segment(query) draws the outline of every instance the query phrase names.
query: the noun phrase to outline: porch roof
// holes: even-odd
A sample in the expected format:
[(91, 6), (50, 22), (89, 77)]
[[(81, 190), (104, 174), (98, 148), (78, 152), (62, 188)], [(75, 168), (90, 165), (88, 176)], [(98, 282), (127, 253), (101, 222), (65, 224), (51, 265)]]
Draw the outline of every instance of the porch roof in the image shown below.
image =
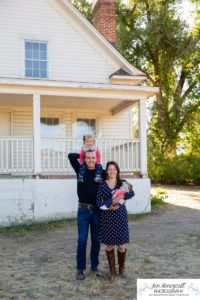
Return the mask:
[[(118, 84), (82, 83), (76, 82), (54, 81), (49, 80), (19, 79), (0, 78), (0, 94), (4, 94), (0, 97), (0, 105), (4, 105), (5, 99), (7, 97), (6, 105), (24, 105), (24, 104), (31, 105), (31, 95), (36, 94), (41, 95), (44, 104), (48, 107), (59, 107), (61, 108), (65, 107), (75, 109), (75, 108), (79, 109), (84, 107), (99, 110), (109, 111), (113, 114), (116, 114), (130, 108), (134, 103), (140, 99), (145, 99), (159, 92), (157, 87), (138, 86), (134, 86)], [(17, 95), (29, 95), (29, 97), (17, 97)], [(5, 94), (14, 96), (12, 100), (7, 96)], [(29, 104), (26, 101), (30, 98)]]

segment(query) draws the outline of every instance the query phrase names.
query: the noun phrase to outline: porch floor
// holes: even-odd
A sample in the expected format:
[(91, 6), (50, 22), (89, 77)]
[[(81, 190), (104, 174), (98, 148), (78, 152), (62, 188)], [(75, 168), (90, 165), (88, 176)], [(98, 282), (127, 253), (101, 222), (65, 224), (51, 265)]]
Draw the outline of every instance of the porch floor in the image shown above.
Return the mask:
[[(0, 179), (32, 179), (36, 178), (36, 176), (34, 175), (18, 175), (4, 174), (0, 174)], [(76, 175), (72, 175), (70, 174), (68, 175), (40, 175), (39, 178), (42, 179), (76, 179)], [(129, 179), (141, 178), (141, 175), (133, 174), (121, 173), (121, 178), (131, 178)], [(38, 178), (38, 175), (37, 177)]]

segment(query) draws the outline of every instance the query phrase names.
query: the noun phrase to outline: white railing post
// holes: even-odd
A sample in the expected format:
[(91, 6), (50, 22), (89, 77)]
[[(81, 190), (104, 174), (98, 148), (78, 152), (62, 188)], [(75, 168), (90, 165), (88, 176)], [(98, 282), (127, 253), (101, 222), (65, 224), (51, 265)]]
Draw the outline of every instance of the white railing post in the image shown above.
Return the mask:
[(34, 94), (33, 97), (33, 136), (34, 136), (33, 140), (34, 146), (33, 144), (34, 154), (34, 175), (36, 175), (36, 176), (41, 174), (41, 147), (40, 128), (40, 95), (36, 94)]
[(146, 99), (140, 99), (139, 102), (139, 129), (140, 147), (140, 173), (142, 177), (147, 177), (147, 126), (146, 107)]
[[(79, 151), (79, 145), (81, 145), (81, 141), (80, 139), (56, 137), (47, 137), (43, 136), (42, 139), (43, 145), (45, 145), (45, 149), (43, 149), (41, 157), (42, 161), (42, 174), (52, 174), (73, 173), (73, 170), (70, 165), (66, 155), (71, 152), (75, 152)], [(108, 160), (115, 160), (119, 165), (122, 172), (127, 172), (131, 173), (134, 171), (140, 171), (139, 163), (139, 147), (140, 143), (138, 139), (133, 140), (131, 139), (98, 139), (97, 142), (98, 147), (102, 155), (102, 163), (104, 168)]]

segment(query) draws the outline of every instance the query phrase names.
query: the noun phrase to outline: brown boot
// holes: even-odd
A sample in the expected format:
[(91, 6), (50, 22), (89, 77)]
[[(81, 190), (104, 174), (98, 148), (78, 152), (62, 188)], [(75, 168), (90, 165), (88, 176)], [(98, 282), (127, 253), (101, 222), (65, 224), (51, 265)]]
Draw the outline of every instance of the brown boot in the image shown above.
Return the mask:
[(126, 252), (126, 248), (124, 252), (120, 252), (118, 249), (118, 256), (119, 272), (119, 276), (123, 278), (126, 278), (125, 270), (125, 266)]
[(111, 251), (108, 251), (106, 250), (107, 257), (110, 271), (110, 278), (112, 279), (117, 276), (115, 264), (115, 253), (113, 248)]

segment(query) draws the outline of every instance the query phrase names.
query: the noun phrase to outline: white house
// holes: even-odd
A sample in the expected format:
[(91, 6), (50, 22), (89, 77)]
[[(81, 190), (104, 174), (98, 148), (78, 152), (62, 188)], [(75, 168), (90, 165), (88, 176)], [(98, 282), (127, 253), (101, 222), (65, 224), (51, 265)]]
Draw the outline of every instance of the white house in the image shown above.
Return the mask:
[[(73, 172), (66, 157), (69, 152), (75, 152), (79, 150), (83, 133), (91, 132), (96, 136), (98, 145), (102, 152), (103, 166), (109, 160), (116, 160), (119, 164), (124, 177), (133, 183), (136, 194), (134, 200), (130, 200), (128, 206), (129, 212), (140, 213), (150, 211), (150, 182), (147, 176), (146, 117), (146, 99), (159, 91), (156, 87), (148, 87), (140, 85), (145, 78), (143, 73), (129, 64), (112, 45), (115, 41), (115, 0), (98, 0), (93, 4), (94, 26), (83, 17), (72, 4), (65, 0), (0, 0), (0, 7), (0, 226), (44, 221), (75, 216), (77, 208), (76, 181)], [(139, 105), (139, 139), (132, 139), (132, 121), (131, 108), (135, 105)]]

